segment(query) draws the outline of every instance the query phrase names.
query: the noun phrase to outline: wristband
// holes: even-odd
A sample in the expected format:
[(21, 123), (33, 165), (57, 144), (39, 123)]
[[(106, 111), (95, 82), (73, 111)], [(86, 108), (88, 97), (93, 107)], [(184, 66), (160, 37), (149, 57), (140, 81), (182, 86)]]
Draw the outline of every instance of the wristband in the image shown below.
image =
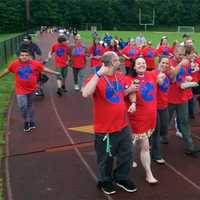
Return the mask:
[(98, 74), (100, 73), (96, 72), (95, 73), (99, 79), (100, 77), (102, 76)]

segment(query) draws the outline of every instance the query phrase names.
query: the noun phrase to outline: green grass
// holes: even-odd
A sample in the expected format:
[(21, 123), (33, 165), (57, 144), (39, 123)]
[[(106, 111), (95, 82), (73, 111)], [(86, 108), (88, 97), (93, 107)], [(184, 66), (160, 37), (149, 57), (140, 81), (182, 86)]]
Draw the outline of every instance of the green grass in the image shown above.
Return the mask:
[(21, 33), (14, 33), (12, 34), (0, 34), (0, 42), (1, 42), (14, 37), (20, 34)]
[[(168, 38), (169, 43), (171, 46), (174, 40), (182, 41), (182, 34), (184, 33), (172, 32), (144, 32), (144, 35), (147, 40), (151, 40), (154, 47), (156, 47), (160, 40), (162, 36), (166, 35)], [(114, 37), (116, 36), (121, 37), (126, 40), (129, 38), (135, 38), (139, 33), (140, 32), (126, 31), (98, 31), (98, 33), (102, 39), (106, 32), (108, 32)], [(194, 44), (198, 52), (200, 52), (200, 43), (198, 42), (200, 37), (200, 33), (190, 33), (191, 36), (194, 42)], [(87, 31), (80, 31), (81, 37), (88, 42), (91, 42), (91, 32)]]
[[(7, 110), (10, 100), (13, 89), (13, 75), (9, 75), (5, 77), (4, 76), (1, 80), (0, 78), (0, 158), (1, 160), (4, 156), (5, 144), (5, 128), (7, 117)], [(4, 198), (4, 182), (2, 177), (0, 177), (0, 200), (3, 200)], [(3, 71), (6, 66), (7, 68), (7, 64), (5, 64), (0, 67), (0, 71)], [(13, 57), (14, 58), (10, 58), (9, 62), (15, 58)], [(2, 172), (1, 174), (3, 174)]]
[[(6, 76), (1, 79), (0, 80), (0, 157), (2, 157), (3, 153), (3, 149), (1, 148), (5, 142), (4, 134), (5, 130), (6, 114), (6, 110), (8, 106), (12, 91), (13, 91), (13, 75), (10, 75)], [(0, 71), (3, 71), (4, 68), (7, 67), (7, 64), (4, 64), (4, 65), (0, 67)], [(13, 59), (15, 58), (13, 56), (13, 58), (9, 60), (9, 62)]]

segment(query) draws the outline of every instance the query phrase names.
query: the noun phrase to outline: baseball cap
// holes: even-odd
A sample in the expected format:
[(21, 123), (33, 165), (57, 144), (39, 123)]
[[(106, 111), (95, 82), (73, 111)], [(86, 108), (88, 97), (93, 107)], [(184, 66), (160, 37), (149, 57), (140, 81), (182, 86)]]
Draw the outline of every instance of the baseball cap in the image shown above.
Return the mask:
[(167, 39), (169, 37), (165, 36), (162, 36), (162, 39)]
[(24, 41), (32, 40), (32, 37), (29, 35), (25, 35), (23, 38)]

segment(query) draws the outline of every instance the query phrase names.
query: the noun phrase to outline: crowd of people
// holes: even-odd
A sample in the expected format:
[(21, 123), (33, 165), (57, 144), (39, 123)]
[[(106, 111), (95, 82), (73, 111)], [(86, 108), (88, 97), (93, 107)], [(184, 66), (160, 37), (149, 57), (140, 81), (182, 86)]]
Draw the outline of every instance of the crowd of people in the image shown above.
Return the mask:
[[(184, 154), (195, 157), (200, 150), (194, 146), (191, 135), (189, 125), (189, 117), (194, 118), (194, 111), (192, 117), (188, 113), (188, 108), (194, 109), (194, 103), (190, 107), (190, 102), (194, 97), (192, 88), (198, 87), (200, 75), (199, 67), (200, 61), (191, 38), (186, 34), (183, 35), (184, 40), (181, 44), (177, 41), (171, 46), (168, 45), (167, 36), (163, 36), (158, 44), (157, 48), (152, 48), (152, 41), (146, 41), (141, 33), (137, 40), (137, 46), (135, 39), (131, 38), (125, 46), (120, 51), (119, 41), (113, 40), (106, 33), (104, 42), (108, 43), (108, 48), (101, 54), (101, 61), (95, 66), (94, 74), (87, 79), (85, 84), (82, 88), (82, 93), (83, 97), (93, 96), (95, 147), (97, 159), (98, 179), (98, 185), (105, 194), (112, 194), (116, 192), (115, 185), (120, 187), (129, 192), (135, 192), (137, 188), (133, 181), (129, 180), (129, 175), (131, 164), (135, 164), (132, 154), (132, 149), (136, 145), (140, 145), (140, 159), (146, 174), (145, 180), (150, 184), (155, 184), (159, 181), (153, 174), (151, 168), (151, 159), (158, 164), (164, 164), (165, 160), (160, 143), (168, 144), (168, 129), (174, 113), (176, 113), (176, 120), (178, 132), (180, 132), (184, 143)], [(125, 72), (121, 70), (119, 57), (123, 57)], [(113, 172), (113, 161), (116, 157), (116, 165)], [(127, 129), (129, 123), (131, 130)], [(95, 47), (100, 44), (96, 42)], [(134, 145), (130, 143), (133, 140)], [(94, 56), (94, 53), (89, 55)]]
[[(142, 33), (136, 38), (131, 38), (126, 42), (121, 38), (115, 37), (114, 39), (109, 33), (105, 33), (104, 37), (101, 39), (97, 32), (92, 33), (92, 42), (87, 47), (83, 42), (80, 35), (77, 31), (73, 34), (73, 43), (68, 42), (67, 32), (63, 31), (59, 31), (56, 42), (50, 48), (47, 60), (54, 59), (54, 63), (55, 71), (47, 68), (41, 60), (41, 51), (37, 45), (32, 42), (31, 36), (25, 36), (17, 52), (18, 58), (9, 65), (0, 75), (1, 78), (9, 73), (15, 73), (15, 80), (17, 103), (21, 111), (24, 122), (24, 131), (29, 132), (36, 127), (32, 106), (33, 100), (33, 96), (42, 90), (41, 73), (46, 72), (57, 76), (57, 89), (56, 93), (60, 97), (67, 91), (66, 80), (68, 72), (68, 66), (72, 67), (74, 82), (74, 89), (82, 92), (83, 97), (93, 96), (94, 116), (95, 147), (97, 162), (98, 186), (107, 194), (112, 194), (117, 192), (113, 183), (129, 192), (135, 192), (137, 188), (133, 181), (129, 180), (129, 172), (134, 162), (133, 151), (136, 145), (140, 145), (140, 159), (145, 171), (146, 176), (145, 179), (147, 183), (152, 184), (158, 183), (157, 179), (153, 174), (151, 168), (151, 159), (158, 164), (164, 164), (165, 160), (160, 143), (168, 144), (168, 128), (175, 112), (176, 114), (177, 133), (183, 138), (185, 154), (189, 156), (195, 156), (200, 150), (194, 146), (192, 139), (189, 126), (189, 118), (194, 118), (195, 97), (199, 95), (198, 84), (200, 77), (200, 72), (199, 68), (200, 60), (190, 36), (186, 34), (183, 35), (183, 42), (175, 41), (173, 45), (169, 47), (167, 35), (162, 37), (157, 47), (153, 49), (151, 40), (146, 40)], [(85, 80), (84, 71), (86, 67), (86, 58), (90, 58), (91, 75)], [(114, 158), (116, 158), (116, 166), (113, 171), (113, 166)]]

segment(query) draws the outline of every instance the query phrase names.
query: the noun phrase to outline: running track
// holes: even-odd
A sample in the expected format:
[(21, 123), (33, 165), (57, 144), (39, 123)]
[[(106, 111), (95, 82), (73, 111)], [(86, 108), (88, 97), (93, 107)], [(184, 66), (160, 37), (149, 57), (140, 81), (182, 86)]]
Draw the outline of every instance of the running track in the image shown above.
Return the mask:
[[(69, 92), (60, 98), (56, 96), (55, 78), (51, 77), (45, 87), (45, 99), (39, 98), (35, 99), (35, 105), (37, 129), (33, 130), (31, 134), (25, 135), (23, 131), (22, 122), (19, 112), (16, 106), (16, 102), (14, 96), (11, 100), (8, 112), (6, 139), (6, 155), (3, 161), (3, 169), (5, 173), (5, 195), (7, 200), (109, 200), (130, 200), (134, 199), (139, 200), (145, 200), (149, 199), (154, 200), (200, 200), (200, 176), (199, 172), (200, 166), (200, 156), (195, 158), (184, 155), (182, 141), (176, 137), (173, 130), (170, 130), (170, 143), (167, 145), (163, 145), (163, 149), (167, 163), (163, 167), (152, 162), (152, 168), (155, 175), (159, 180), (159, 184), (152, 186), (148, 185), (144, 180), (144, 171), (139, 161), (137, 152), (135, 158), (138, 163), (138, 167), (131, 170), (130, 178), (134, 180), (139, 190), (135, 193), (128, 193), (118, 189), (116, 194), (110, 196), (104, 195), (101, 191), (96, 188), (96, 177), (95, 154), (93, 148), (93, 135), (69, 129), (73, 127), (78, 127), (92, 124), (92, 117), (91, 100), (82, 98), (80, 93), (73, 90), (72, 77), (71, 69), (68, 75), (67, 86)], [(44, 53), (44, 58), (46, 58), (48, 50), (57, 37), (54, 35), (43, 34), (39, 39), (39, 44)], [(200, 128), (199, 124), (200, 120), (196, 120), (193, 124), (193, 139), (195, 144), (200, 147)]]

